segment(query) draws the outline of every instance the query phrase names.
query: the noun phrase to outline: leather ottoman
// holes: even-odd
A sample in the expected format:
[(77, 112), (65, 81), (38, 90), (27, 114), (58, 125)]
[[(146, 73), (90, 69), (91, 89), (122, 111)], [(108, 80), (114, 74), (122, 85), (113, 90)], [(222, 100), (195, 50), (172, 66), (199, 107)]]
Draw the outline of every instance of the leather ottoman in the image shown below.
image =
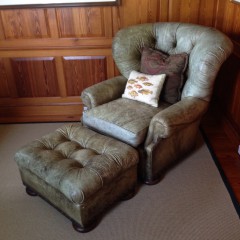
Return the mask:
[(39, 195), (71, 219), (75, 229), (80, 232), (87, 232), (94, 228), (100, 220), (104, 212), (112, 205), (119, 200), (133, 196), (137, 181), (137, 172), (138, 154), (136, 150), (128, 145), (108, 137), (99, 134), (77, 123), (78, 124), (68, 124), (45, 136), (26, 145), (16, 153), (15, 158), (18, 165), (23, 183), (26, 187), (27, 193), (31, 195)]

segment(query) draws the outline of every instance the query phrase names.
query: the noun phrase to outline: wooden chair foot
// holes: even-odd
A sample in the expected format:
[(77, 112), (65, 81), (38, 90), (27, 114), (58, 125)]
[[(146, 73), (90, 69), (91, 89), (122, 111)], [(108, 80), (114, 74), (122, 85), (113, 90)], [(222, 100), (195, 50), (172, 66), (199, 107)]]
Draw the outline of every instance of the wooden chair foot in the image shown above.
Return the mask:
[(31, 196), (38, 196), (38, 194), (33, 190), (29, 187), (26, 187), (26, 193)]
[(75, 231), (76, 230), (77, 232), (84, 233), (88, 232), (94, 229), (98, 224), (100, 220), (98, 220), (94, 222), (93, 223), (86, 227), (83, 227), (78, 223), (74, 221), (72, 221), (72, 225)]
[(154, 185), (160, 182), (164, 177), (164, 175), (160, 175), (156, 178), (151, 180), (144, 180), (144, 183), (147, 185)]
[(135, 188), (127, 194), (121, 198), (121, 201), (125, 201), (129, 200), (135, 196), (136, 194), (136, 188)]

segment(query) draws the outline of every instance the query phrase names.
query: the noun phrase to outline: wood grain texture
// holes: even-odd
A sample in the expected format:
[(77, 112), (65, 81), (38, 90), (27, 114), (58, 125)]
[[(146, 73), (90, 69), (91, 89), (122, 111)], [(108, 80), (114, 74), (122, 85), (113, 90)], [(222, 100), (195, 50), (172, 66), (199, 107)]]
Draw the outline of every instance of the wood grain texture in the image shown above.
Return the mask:
[(54, 38), (58, 38), (59, 36), (58, 26), (56, 14), (56, 10), (54, 8), (50, 8), (46, 10), (46, 17), (48, 21), (49, 32), (51, 37)]
[(12, 65), (15, 78), (15, 81), (19, 97), (32, 97), (59, 96), (59, 89), (57, 83), (56, 71), (54, 63), (54, 57), (47, 57), (45, 58), (12, 58)]
[(10, 95), (8, 83), (8, 80), (4, 64), (2, 59), (0, 59), (0, 98), (8, 97)]
[(94, 57), (88, 56), (82, 56), (80, 57), (64, 57), (64, 63), (65, 75), (67, 86), (67, 95), (70, 96), (80, 96), (81, 92), (86, 88), (97, 83), (102, 81), (106, 79), (106, 58), (103, 56)]
[(239, 22), (240, 18), (240, 5), (238, 4), (234, 4), (233, 2), (227, 1), (222, 1), (222, 2), (218, 4), (223, 8), (222, 11), (222, 20), (217, 27), (224, 32), (235, 41), (240, 42), (240, 36), (239, 38), (240, 28)]
[(66, 105), (60, 105), (54, 106), (50, 105), (40, 106), (26, 106), (4, 107), (0, 107), (0, 122), (5, 123), (28, 122), (46, 122), (69, 121), (80, 121), (80, 117), (83, 109), (81, 104), (77, 105), (73, 104), (68, 104)]
[(47, 22), (45, 12), (47, 10), (41, 9), (25, 9), (17, 10), (19, 9), (15, 10), (7, 10), (1, 11), (1, 15), (3, 23), (3, 27), (6, 39), (10, 39), (31, 38), (41, 38), (48, 37), (49, 35), (47, 26)]
[(104, 8), (61, 8), (57, 9), (57, 15), (58, 23), (59, 27), (60, 37), (101, 37), (105, 36), (104, 13)]
[[(1, 17), (0, 18), (0, 40), (5, 40), (5, 33), (4, 32), (3, 25)], [(0, 16), (1, 16), (1, 15), (0, 14)]]
[[(18, 51), (29, 50), (51, 50), (49, 51), (56, 50), (69, 50), (73, 49), (77, 51), (77, 50), (82, 49), (96, 49), (96, 51), (104, 49), (107, 53), (106, 49), (111, 50), (112, 38), (108, 37), (109, 38), (82, 38), (84, 39), (78, 38), (62, 38), (58, 39), (54, 38), (40, 39), (17, 39), (19, 40), (14, 39), (10, 41), (6, 40), (0, 41), (0, 53), (2, 57), (3, 55), (7, 56), (11, 55), (11, 50), (12, 51), (16, 51), (15, 55)], [(24, 51), (26, 52), (25, 54), (29, 55), (29, 51)], [(48, 56), (49, 54), (45, 55)]]
[[(19, 96), (18, 95), (17, 88), (15, 82), (13, 71), (12, 67), (11, 60), (10, 58), (2, 58), (2, 74), (4, 74), (0, 76), (0, 81), (3, 82), (5, 81), (7, 85), (8, 91), (5, 92), (5, 96), (7, 94), (6, 98), (7, 97), (10, 97), (16, 100), (17, 100)], [(2, 100), (1, 98), (0, 101)]]
[(157, 12), (157, 20), (161, 22), (165, 22), (169, 21), (169, 0), (161, 0), (163, 1), (159, 1)]

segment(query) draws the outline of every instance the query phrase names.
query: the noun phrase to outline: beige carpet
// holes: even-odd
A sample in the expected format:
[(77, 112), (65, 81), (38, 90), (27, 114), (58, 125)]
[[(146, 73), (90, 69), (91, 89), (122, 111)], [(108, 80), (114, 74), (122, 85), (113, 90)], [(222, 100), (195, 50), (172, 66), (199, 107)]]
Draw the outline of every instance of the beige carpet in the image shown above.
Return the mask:
[(63, 125), (63, 123), (55, 124), (26, 124), (0, 125), (0, 240), (7, 240), (87, 240), (240, 240), (240, 221), (227, 190), (206, 146), (200, 136), (198, 147), (191, 155), (169, 172), (159, 184), (152, 186), (142, 185), (133, 199), (118, 204), (104, 216), (98, 227), (89, 233), (81, 234), (74, 231), (69, 220), (40, 198), (28, 196), (21, 182), (18, 170), (13, 158), (16, 151), (23, 145)]

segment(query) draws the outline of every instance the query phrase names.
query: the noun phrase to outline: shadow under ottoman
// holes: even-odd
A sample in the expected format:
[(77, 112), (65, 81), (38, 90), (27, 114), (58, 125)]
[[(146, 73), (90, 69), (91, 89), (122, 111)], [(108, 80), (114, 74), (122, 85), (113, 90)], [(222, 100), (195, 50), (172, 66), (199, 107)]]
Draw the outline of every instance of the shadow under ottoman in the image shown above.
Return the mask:
[(26, 187), (27, 193), (31, 195), (39, 195), (50, 203), (72, 220), (74, 228), (78, 231), (83, 232), (89, 231), (95, 227), (99, 221), (103, 213), (114, 203), (119, 200), (129, 196), (134, 193), (137, 181), (137, 172), (138, 154), (136, 150), (128, 145), (111, 138), (101, 135), (85, 127), (80, 123), (76, 124), (68, 124), (45, 136), (25, 146), (16, 153), (15, 158), (18, 165), (23, 183)]

